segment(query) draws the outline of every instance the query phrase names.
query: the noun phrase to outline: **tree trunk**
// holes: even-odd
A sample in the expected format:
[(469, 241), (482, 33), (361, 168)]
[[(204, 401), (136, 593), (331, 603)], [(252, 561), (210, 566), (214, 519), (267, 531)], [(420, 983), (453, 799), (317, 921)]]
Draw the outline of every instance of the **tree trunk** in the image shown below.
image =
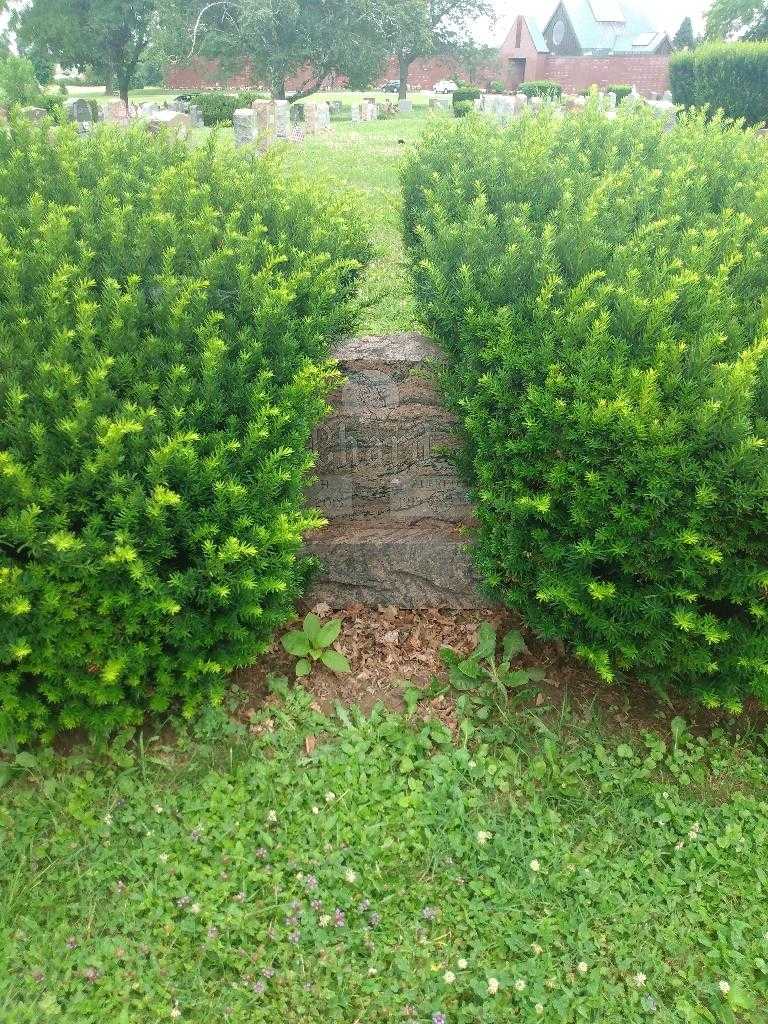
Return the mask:
[(112, 69), (108, 68), (105, 73), (105, 96), (111, 96), (115, 95), (115, 76)]
[(407, 89), (409, 69), (413, 59), (401, 54), (398, 59), (399, 69), (399, 99), (404, 101), (407, 97)]
[(272, 88), (273, 99), (285, 100), (285, 80), (281, 78), (273, 81)]
[(131, 77), (131, 72), (127, 69), (122, 69), (117, 75), (119, 87), (119, 96), (123, 103), (128, 107), (129, 99), (128, 94)]

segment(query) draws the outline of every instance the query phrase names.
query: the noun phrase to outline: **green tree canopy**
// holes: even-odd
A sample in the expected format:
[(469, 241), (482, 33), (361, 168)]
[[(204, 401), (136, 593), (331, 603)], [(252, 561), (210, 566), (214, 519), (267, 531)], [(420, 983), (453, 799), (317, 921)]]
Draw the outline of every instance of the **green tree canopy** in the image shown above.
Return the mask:
[(83, 69), (89, 65), (108, 82), (113, 78), (117, 81), (121, 98), (126, 102), (139, 61), (150, 40), (150, 34), (156, 19), (156, 0), (34, 0), (30, 6), (14, 13), (11, 23), (23, 52), (34, 53), (37, 61), (49, 60), (65, 67)]
[(708, 39), (741, 39), (753, 41), (768, 40), (768, 0), (714, 0), (706, 18), (706, 35)]
[(454, 56), (466, 62), (467, 52), (473, 48), (470, 29), (475, 20), (493, 16), (493, 4), (488, 0), (384, 0), (382, 12), (386, 27), (385, 35), (389, 43), (389, 49), (398, 59), (400, 84), (400, 98), (405, 98), (408, 74), (411, 65), (417, 58), (438, 55)]
[(695, 37), (692, 22), (690, 17), (685, 17), (681, 23), (673, 39), (673, 45), (676, 50), (694, 49), (695, 45)]
[(379, 0), (264, 0), (209, 0), (203, 4), (195, 0), (169, 0), (160, 17), (160, 36), (169, 62), (185, 63), (196, 56), (218, 58), (225, 69), (238, 70), (246, 57), (251, 61), (258, 79), (271, 88), (274, 97), (285, 97), (287, 79), (299, 76), (300, 84), (292, 99), (300, 99), (318, 90), (330, 75), (346, 75), (352, 85), (367, 86), (375, 76), (387, 55)]

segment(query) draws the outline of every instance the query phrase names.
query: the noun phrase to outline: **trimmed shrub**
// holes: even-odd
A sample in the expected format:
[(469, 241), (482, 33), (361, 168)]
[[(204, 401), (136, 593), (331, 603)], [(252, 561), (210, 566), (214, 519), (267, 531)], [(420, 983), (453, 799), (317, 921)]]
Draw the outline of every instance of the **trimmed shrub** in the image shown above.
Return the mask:
[(489, 83), (488, 88), (488, 92), (495, 94), (504, 94), (507, 90), (504, 82), (499, 80), (494, 80)]
[(467, 115), (474, 111), (474, 100), (478, 98), (482, 95), (481, 89), (471, 85), (461, 85), (452, 93), (453, 112), (455, 117), (462, 117)]
[(250, 91), (245, 91), (235, 94), (217, 91), (200, 91), (191, 94), (191, 101), (201, 108), (204, 125), (209, 126), (223, 125), (232, 126), (232, 118), (235, 110), (246, 107), (250, 107), (254, 100), (262, 98), (268, 98), (268, 94)]
[(0, 57), (0, 105), (7, 107), (16, 104), (22, 105), (38, 104), (43, 94), (35, 75), (35, 69), (33, 63), (27, 58), (8, 53)]
[(613, 84), (606, 87), (605, 92), (612, 92), (616, 95), (617, 105), (621, 103), (622, 100), (631, 94), (632, 90), (632, 86), (627, 84)]
[(186, 713), (222, 694), (227, 671), (252, 661), (290, 614), (307, 569), (300, 552), (303, 532), (319, 522), (302, 495), (312, 460), (308, 443), (337, 375), (326, 359), (329, 339), (352, 330), (356, 309), (352, 289), (370, 251), (354, 212), (312, 184), (290, 179), (272, 158), (252, 162), (212, 142), (193, 149), (162, 134), (100, 128), (81, 139), (70, 124), (55, 131), (14, 118), (0, 137), (0, 718), (0, 735), (23, 740), (79, 725), (99, 734), (140, 721), (146, 708), (162, 711), (178, 699)]
[(726, 116), (734, 119), (743, 118), (750, 124), (759, 124), (768, 120), (768, 42), (741, 42), (737, 43), (711, 43), (693, 51), (672, 54), (670, 62), (671, 88), (675, 102), (688, 106), (709, 106), (711, 111), (722, 110)]
[(517, 92), (525, 95), (530, 98), (533, 97), (550, 98), (548, 99), (559, 98), (562, 94), (562, 86), (558, 83), (547, 81), (532, 81), (525, 82), (518, 86)]
[(477, 504), (476, 558), (489, 589), (545, 636), (566, 638), (605, 680), (628, 670), (660, 686), (677, 685), (709, 703), (737, 710), (745, 693), (768, 699), (768, 466), (766, 432), (768, 413), (768, 337), (764, 326), (768, 285), (768, 162), (757, 134), (703, 114), (684, 116), (670, 133), (648, 110), (628, 108), (609, 121), (591, 103), (580, 118), (518, 118), (505, 131), (479, 118), (428, 131), (403, 170), (406, 243), (422, 319), (449, 355), (444, 394), (462, 421), (466, 444), (461, 462)]

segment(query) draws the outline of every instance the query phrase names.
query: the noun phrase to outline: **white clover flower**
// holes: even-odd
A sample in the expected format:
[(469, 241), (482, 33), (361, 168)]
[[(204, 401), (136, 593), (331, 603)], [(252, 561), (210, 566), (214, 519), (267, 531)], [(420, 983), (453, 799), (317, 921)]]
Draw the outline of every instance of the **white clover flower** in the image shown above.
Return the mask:
[(368, 975), (371, 977), (375, 976), (378, 972), (376, 968), (372, 967), (369, 967), (368, 971)]
[(554, 989), (557, 984), (556, 977), (548, 977), (545, 982), (546, 987), (550, 989)]
[(176, 1019), (181, 1018), (182, 1012), (178, 1006), (175, 1006), (171, 1009), (170, 1014), (171, 1018)]
[(270, 810), (267, 815), (267, 821), (271, 823), (276, 823), (278, 819), (277, 814), (275, 810)]
[(535, 873), (540, 871), (540, 866), (541, 868), (540, 862), (536, 859), (532, 859), (529, 866), (531, 871)]
[(169, 859), (169, 854), (167, 853), (160, 853), (158, 856), (158, 860), (162, 863), (166, 863)]
[(465, 958), (461, 958), (457, 960), (457, 965), (460, 970), (465, 970), (468, 966), (468, 962)]
[(534, 1009), (535, 1013), (539, 1016), (543, 1015), (545, 1009), (543, 1004), (539, 1002), (535, 1004)]
[(325, 794), (325, 799), (326, 803), (331, 803), (335, 801), (336, 797), (335, 793), (331, 791), (327, 791)]
[(589, 968), (587, 962), (582, 961), (577, 964), (576, 970), (583, 975), (588, 972)]
[(152, 809), (156, 812), (154, 813), (160, 814), (164, 811), (162, 805), (158, 804), (154, 804)]
[(634, 983), (639, 989), (645, 985), (647, 979), (646, 975), (642, 972), (637, 972), (633, 978)]
[(720, 980), (718, 983), (718, 987), (722, 994), (726, 995), (730, 992), (731, 988), (730, 984), (725, 980)]
[(189, 912), (193, 914), (199, 914), (201, 910), (201, 907), (199, 903), (193, 903), (189, 908)]
[(481, 830), (476, 833), (476, 838), (479, 845), (485, 845), (492, 837), (492, 832), (483, 830)]
[(355, 871), (349, 868), (345, 873), (344, 877), (348, 883), (353, 884), (357, 881), (357, 875)]
[(443, 981), (449, 985), (454, 983), (456, 979), (455, 975), (452, 971), (448, 970), (443, 974)]
[(531, 945), (532, 952), (536, 955), (540, 955), (543, 951), (543, 947), (534, 941)]
[(514, 983), (514, 988), (517, 992), (521, 992), (525, 990), (526, 986), (526, 981), (523, 979), (517, 979)]
[(320, 927), (327, 927), (330, 923), (331, 917), (327, 914), (323, 914), (318, 919), (318, 923)]
[(684, 841), (680, 840), (676, 845), (675, 843), (675, 850), (679, 851), (683, 849), (684, 845)]
[(107, 826), (111, 826), (113, 823), (113, 818), (111, 814), (112, 813), (108, 813), (104, 816), (103, 820), (104, 822)]
[(487, 981), (487, 986), (488, 994), (492, 996), (496, 995), (499, 990), (500, 984), (497, 978), (493, 977), (489, 977)]
[(312, 813), (315, 815), (319, 814), (320, 810), (318, 806), (313, 806), (312, 809)]

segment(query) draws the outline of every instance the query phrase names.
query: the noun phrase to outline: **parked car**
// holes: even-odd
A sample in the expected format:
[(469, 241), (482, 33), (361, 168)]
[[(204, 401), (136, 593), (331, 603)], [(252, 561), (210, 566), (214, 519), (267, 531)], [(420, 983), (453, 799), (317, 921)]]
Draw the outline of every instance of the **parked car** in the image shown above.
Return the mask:
[(400, 89), (400, 80), (390, 80), (381, 85), (381, 91), (388, 93), (399, 93)]
[(453, 93), (458, 88), (457, 83), (451, 80), (439, 80), (433, 87), (433, 92), (441, 94)]

